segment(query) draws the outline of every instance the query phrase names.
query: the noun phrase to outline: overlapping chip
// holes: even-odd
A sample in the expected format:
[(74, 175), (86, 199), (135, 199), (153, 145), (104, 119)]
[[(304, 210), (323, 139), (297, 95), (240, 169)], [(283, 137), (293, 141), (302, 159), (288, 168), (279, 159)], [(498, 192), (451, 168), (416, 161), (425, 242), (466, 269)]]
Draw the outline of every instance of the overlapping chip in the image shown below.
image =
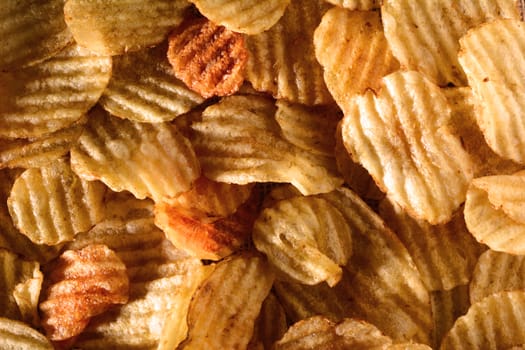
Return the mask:
[(458, 62), (459, 40), (468, 30), (474, 26), (498, 17), (520, 19), (516, 0), (490, 0), (481, 2), (446, 0), (426, 0), (414, 2), (409, 0), (384, 0), (381, 7), (381, 13), (386, 35), (393, 52), (403, 66), (411, 70), (418, 70), (440, 86), (446, 86), (451, 83), (457, 86), (466, 86), (467, 80), (462, 68)]
[(276, 341), (282, 337), (288, 328), (286, 315), (282, 306), (273, 292), (270, 292), (263, 303), (258, 317), (255, 323), (253, 335), (246, 349), (249, 350), (261, 350), (270, 349)]
[(130, 51), (134, 51), (160, 43), (167, 35), (171, 29), (179, 24), (184, 19), (184, 12), (190, 3), (185, 0), (151, 0), (147, 2), (139, 0), (129, 0), (125, 1), (115, 0), (66, 0), (64, 7), (65, 21), (75, 40), (80, 45), (100, 54), (109, 55), (118, 55)]
[(55, 348), (45, 336), (25, 323), (6, 318), (0, 317), (0, 346), (2, 349), (13, 350), (51, 350)]
[(288, 142), (281, 136), (279, 126), (273, 117), (276, 110), (273, 101), (264, 97), (253, 96), (233, 96), (224, 98), (218, 103), (207, 108), (203, 113), (201, 122), (192, 123), (194, 134), (192, 142), (203, 169), (204, 175), (215, 181), (242, 184), (253, 182), (284, 182), (293, 183), (304, 195), (331, 191), (343, 183), (339, 178), (332, 158), (318, 155), (308, 152)]
[(522, 54), (525, 43), (525, 24), (517, 19), (500, 19), (476, 27), (460, 39), (461, 52), (459, 54), (459, 61), (466, 73), (470, 84), (480, 105), (477, 121), (489, 146), (499, 155), (523, 164), (525, 160), (525, 154), (523, 150), (525, 143), (525, 127), (522, 121), (522, 111), (525, 106), (525, 100), (523, 96), (525, 92), (525, 58)]
[(385, 190), (392, 200), (399, 204), (414, 217), (426, 220), (432, 224), (445, 223), (451, 219), (453, 213), (465, 199), (467, 187), (473, 176), (473, 166), (468, 154), (464, 150), (458, 138), (453, 135), (447, 124), (450, 119), (451, 110), (445, 97), (439, 88), (417, 72), (395, 72), (382, 79), (382, 88), (378, 95), (369, 91), (362, 95), (354, 97), (342, 122), (342, 132), (344, 145), (355, 160), (361, 163), (370, 173), (380, 187)]
[(326, 1), (338, 6), (351, 10), (356, 10), (365, 11), (379, 9), (381, 4), (380, 0), (326, 0)]
[(73, 170), (83, 178), (90, 180), (100, 180), (113, 190), (118, 191), (127, 190), (140, 199), (147, 197), (157, 200), (174, 196), (190, 189), (192, 183), (200, 174), (200, 167), (189, 141), (168, 123), (158, 123), (154, 124), (134, 122), (114, 117), (98, 108), (91, 111), (89, 115), (89, 120), (77, 144), (71, 151), (71, 163)]
[(10, 214), (16, 227), (34, 243), (41, 244), (56, 245), (73, 239), (76, 234), (86, 231), (104, 218), (103, 198), (106, 186), (98, 182), (88, 182), (78, 177), (71, 169), (68, 160), (60, 159), (50, 164), (40, 168), (27, 169), (15, 182), (8, 200)]

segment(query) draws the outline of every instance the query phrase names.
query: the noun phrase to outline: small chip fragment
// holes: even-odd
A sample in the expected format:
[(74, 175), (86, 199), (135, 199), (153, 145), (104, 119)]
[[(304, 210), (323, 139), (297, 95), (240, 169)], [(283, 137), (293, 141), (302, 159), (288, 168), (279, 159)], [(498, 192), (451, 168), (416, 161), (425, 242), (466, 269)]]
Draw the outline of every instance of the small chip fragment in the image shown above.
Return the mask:
[(381, 0), (325, 0), (328, 2), (341, 7), (351, 10), (367, 11), (372, 10), (379, 9), (381, 4)]
[(55, 348), (48, 339), (42, 334), (25, 323), (7, 318), (0, 317), (0, 348), (8, 350), (52, 350)]

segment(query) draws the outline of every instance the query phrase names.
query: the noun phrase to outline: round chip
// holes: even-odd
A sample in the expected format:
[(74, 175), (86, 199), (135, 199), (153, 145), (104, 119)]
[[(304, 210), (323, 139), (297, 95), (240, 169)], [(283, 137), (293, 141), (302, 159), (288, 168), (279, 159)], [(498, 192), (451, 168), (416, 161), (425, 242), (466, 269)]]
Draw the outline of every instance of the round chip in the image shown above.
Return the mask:
[(55, 348), (46, 337), (28, 325), (24, 323), (10, 319), (0, 317), (0, 348), (7, 350), (52, 350)]

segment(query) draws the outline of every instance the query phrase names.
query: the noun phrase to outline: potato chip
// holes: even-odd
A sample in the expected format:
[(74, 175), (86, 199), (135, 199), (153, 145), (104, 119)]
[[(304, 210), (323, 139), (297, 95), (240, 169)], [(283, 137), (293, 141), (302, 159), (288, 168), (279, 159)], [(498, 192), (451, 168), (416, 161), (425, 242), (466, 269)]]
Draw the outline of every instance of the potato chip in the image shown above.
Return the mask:
[(522, 326), (522, 316), (525, 312), (525, 291), (514, 291), (494, 294), (471, 306), (466, 315), (459, 318), (450, 331), (443, 340), (440, 349), (445, 350), (452, 349), (456, 350), (467, 349), (506, 349), (518, 345), (525, 344), (525, 330)]
[(397, 70), (399, 66), (398, 61), (394, 58), (386, 40), (383, 30), (379, 13), (374, 11), (349, 11), (345, 9), (336, 7), (326, 12), (314, 34), (315, 56), (323, 67), (324, 73), (324, 79), (329, 90), (337, 103), (344, 112), (348, 113), (348, 104), (353, 95), (362, 93), (368, 89), (379, 90), (382, 77)]
[(92, 317), (103, 313), (114, 305), (127, 303), (129, 291), (129, 282), (125, 266), (115, 253), (105, 245), (90, 245), (77, 251), (67, 250), (52, 264), (46, 276), (46, 284), (42, 292), (42, 300), (39, 306), (42, 313), (42, 324), (48, 338), (54, 341), (62, 341), (76, 336), (82, 332)]
[(255, 323), (253, 335), (246, 349), (249, 350), (260, 350), (271, 349), (274, 342), (280, 339), (284, 334), (288, 328), (286, 315), (282, 306), (273, 292), (270, 292), (263, 303), (258, 317)]
[(525, 290), (525, 256), (518, 256), (489, 250), (480, 256), (474, 272), (470, 286), (470, 299), (472, 303), (478, 302), (486, 297), (501, 291)]
[(523, 237), (525, 230), (525, 223), (523, 219), (523, 215), (520, 211), (520, 207), (523, 202), (522, 190), (525, 186), (525, 172), (521, 171), (511, 175), (496, 175), (478, 178), (474, 179), (470, 185), (467, 195), (464, 214), (467, 227), (478, 242), (486, 244), (493, 250), (506, 252), (512, 254), (525, 254), (525, 241)]
[(209, 348), (232, 349), (241, 349), (246, 347), (250, 340), (253, 333), (254, 324), (263, 302), (270, 291), (274, 278), (271, 269), (263, 258), (249, 253), (244, 253), (221, 261), (217, 265), (215, 269), (199, 288), (193, 297), (188, 314), (188, 321), (189, 329), (188, 338), (180, 345), (184, 349), (204, 349)]
[(54, 350), (53, 346), (45, 336), (25, 323), (6, 318), (0, 317), (0, 348), (7, 350)]
[(309, 105), (333, 103), (333, 100), (324, 82), (322, 68), (315, 58), (313, 42), (313, 35), (315, 28), (320, 24), (323, 13), (330, 7), (321, 0), (292, 0), (281, 19), (270, 29), (262, 33), (246, 37), (246, 44), (249, 52), (249, 56), (246, 73), (246, 78), (256, 90), (269, 92), (276, 98), (288, 100), (292, 102)]
[(145, 218), (154, 218), (154, 202), (150, 199), (137, 199), (134, 195), (127, 191), (118, 192), (114, 192), (108, 189), (104, 201), (106, 212), (106, 219), (118, 219), (126, 221), (129, 220)]
[(330, 191), (339, 186), (342, 182), (337, 173), (333, 159), (313, 154), (291, 144), (281, 136), (279, 126), (273, 117), (276, 110), (273, 101), (260, 96), (232, 96), (224, 98), (217, 104), (210, 106), (203, 112), (202, 121), (192, 124), (194, 134), (192, 142), (201, 164), (205, 176), (215, 181), (242, 184), (254, 182), (288, 182), (294, 184), (304, 195)]
[(76, 234), (83, 232), (89, 229), (104, 218), (103, 199), (105, 188), (101, 183), (82, 180), (71, 170), (69, 162), (63, 159), (59, 159), (48, 166), (28, 169), (15, 181), (8, 201), (9, 211), (16, 227), (34, 243), (53, 245), (72, 240)]
[(522, 54), (525, 43), (525, 25), (521, 20), (500, 19), (495, 21), (481, 25), (469, 31), (460, 41), (461, 52), (459, 54), (459, 61), (466, 73), (475, 95), (479, 98), (480, 112), (477, 116), (477, 121), (488, 144), (497, 154), (520, 163), (525, 163), (525, 153), (522, 149), (525, 144), (525, 127), (522, 122), (522, 111), (525, 106), (525, 100), (523, 96), (525, 92), (525, 58)]
[(380, 0), (324, 0), (335, 5), (351, 10), (356, 10), (365, 11), (379, 9), (380, 7)]
[(426, 220), (432, 224), (445, 223), (451, 219), (453, 213), (465, 199), (467, 187), (473, 175), (473, 166), (468, 154), (464, 150), (458, 138), (453, 135), (447, 125), (450, 119), (451, 111), (446, 99), (441, 90), (418, 72), (394, 72), (383, 79), (383, 87), (377, 96), (370, 90), (363, 95), (354, 97), (350, 104), (351, 108), (342, 121), (342, 133), (345, 146), (354, 159), (362, 164), (370, 173), (380, 188), (384, 189), (391, 199), (400, 205), (416, 218)]
[(311, 285), (326, 281), (330, 286), (334, 286), (340, 280), (342, 273), (341, 267), (346, 264), (352, 253), (352, 232), (343, 215), (339, 210), (323, 199), (310, 197), (297, 197), (277, 202), (273, 207), (264, 209), (254, 224), (253, 235), (253, 241), (258, 250), (265, 253), (273, 267), (282, 274), (284, 278)]
[(267, 30), (275, 24), (282, 16), (286, 8), (291, 0), (219, 0), (190, 0), (199, 10), (202, 14), (215, 23), (224, 26), (230, 30), (241, 33), (252, 34), (258, 34)]
[(108, 83), (111, 73), (111, 61), (109, 57), (96, 56), (88, 51), (76, 45), (70, 45), (51, 58), (36, 65), (5, 73), (0, 73), (0, 137), (14, 138), (19, 137), (25, 138), (42, 136), (68, 126), (79, 120), (85, 112), (95, 104)]
[(140, 199), (149, 197), (157, 201), (174, 196), (190, 189), (191, 184), (200, 174), (199, 165), (189, 141), (173, 127), (166, 123), (140, 123), (113, 117), (101, 109), (93, 109), (89, 115), (89, 120), (77, 144), (71, 151), (71, 162), (73, 170), (83, 178), (90, 180), (100, 180), (114, 191), (128, 190)]
[(425, 0), (415, 3), (408, 0), (384, 0), (381, 7), (381, 13), (386, 36), (394, 54), (404, 67), (421, 72), (438, 85), (443, 86), (450, 84), (457, 86), (464, 86), (467, 82), (466, 76), (458, 61), (459, 39), (466, 33), (469, 28), (498, 17), (519, 18), (516, 0), (488, 0), (480, 2), (447, 0)]
[(98, 102), (113, 115), (139, 122), (148, 122), (152, 123), (170, 121), (205, 101), (200, 95), (192, 91), (176, 78), (166, 56), (167, 45), (160, 45), (154, 48), (114, 57), (113, 62), (113, 73), (107, 87)]
[(63, 13), (63, 0), (50, 0), (37, 2), (29, 0), (4, 0), (0, 5), (0, 37), (5, 38), (0, 49), (0, 71), (16, 68), (49, 58), (66, 46), (73, 40), (71, 34), (67, 29)]
[(80, 45), (100, 54), (109, 55), (118, 55), (130, 51), (135, 51), (158, 44), (165, 38), (171, 29), (183, 21), (184, 12), (190, 3), (184, 0), (151, 0), (146, 2), (139, 0), (129, 0), (125, 1), (115, 0), (66, 0), (64, 8), (65, 20), (76, 42)]
[(412, 218), (404, 210), (394, 203), (384, 199), (380, 205), (380, 215), (399, 238), (408, 250), (418, 269), (426, 286), (429, 291), (444, 290), (449, 290), (457, 286), (467, 284), (470, 280), (475, 265), (479, 256), (486, 248), (475, 240), (467, 229), (464, 219), (462, 210), (456, 213), (448, 223), (439, 225), (431, 225), (425, 221)]
[(17, 284), (13, 292), (13, 296), (20, 312), (21, 320), (35, 327), (40, 325), (40, 316), (38, 312), (38, 304), (44, 277), (40, 269), (40, 264), (35, 264), (33, 268), (33, 276), (18, 284)]

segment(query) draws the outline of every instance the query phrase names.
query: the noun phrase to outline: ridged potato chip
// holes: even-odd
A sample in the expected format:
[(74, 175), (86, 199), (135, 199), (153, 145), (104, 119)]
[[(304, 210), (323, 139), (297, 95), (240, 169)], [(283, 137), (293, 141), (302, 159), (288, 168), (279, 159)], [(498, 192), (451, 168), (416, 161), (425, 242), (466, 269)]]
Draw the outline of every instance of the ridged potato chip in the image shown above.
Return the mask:
[(331, 286), (335, 286), (342, 276), (342, 268), (348, 261), (352, 253), (352, 232), (343, 215), (339, 210), (323, 199), (310, 197), (297, 197), (291, 199), (279, 201), (274, 206), (264, 209), (255, 222), (253, 232), (253, 240), (257, 249), (265, 254), (272, 266), (286, 278), (293, 281), (311, 285), (325, 281)]
[(468, 154), (463, 148), (459, 139), (453, 135), (448, 125), (451, 115), (451, 110), (445, 97), (439, 88), (416, 71), (392, 73), (383, 79), (383, 86), (378, 95), (369, 91), (362, 95), (354, 97), (342, 122), (342, 133), (344, 145), (355, 160), (361, 163), (370, 173), (380, 188), (385, 190), (392, 200), (399, 204), (413, 216), (427, 221), (433, 224), (445, 223), (451, 219), (453, 213), (465, 199), (468, 185), (473, 176), (473, 166)]
[(285, 140), (281, 135), (279, 126), (274, 117), (276, 109), (273, 101), (261, 96), (232, 96), (224, 98), (218, 103), (207, 108), (203, 113), (201, 122), (192, 123), (193, 133), (192, 142), (203, 169), (203, 174), (214, 181), (242, 184), (253, 182), (284, 182), (293, 183), (304, 195), (331, 191), (342, 184), (332, 158), (318, 155), (308, 152)]
[(525, 242), (524, 238), (525, 228), (524, 216), (521, 208), (524, 201), (523, 190), (525, 186), (525, 171), (521, 171), (511, 175), (496, 175), (472, 179), (467, 195), (464, 214), (467, 227), (474, 237), (481, 243), (485, 244), (494, 250), (515, 254), (525, 254)]
[(335, 5), (351, 10), (367, 11), (372, 10), (379, 9), (381, 4), (380, 0), (324, 0)]
[(521, 290), (525, 290), (525, 256), (518, 256), (489, 250), (480, 256), (474, 272), (470, 286), (470, 299), (471, 303), (475, 303), (490, 295), (503, 291)]
[(462, 68), (458, 61), (459, 39), (472, 27), (495, 18), (502, 17), (518, 19), (519, 14), (516, 0), (486, 0), (482, 1), (430, 0), (424, 0), (415, 2), (408, 0), (386, 0), (382, 2), (381, 11), (386, 36), (394, 54), (404, 67), (421, 72), (438, 85), (443, 86), (450, 84), (457, 86), (463, 86), (467, 84), (467, 80)]
[(107, 55), (118, 55), (130, 51), (134, 51), (160, 43), (167, 35), (171, 29), (179, 24), (184, 19), (184, 12), (191, 4), (185, 0), (152, 0), (145, 2), (141, 0), (66, 0), (64, 7), (65, 20), (76, 42), (80, 45), (100, 54)]
[(188, 322), (189, 328), (188, 337), (179, 348), (188, 350), (193, 349), (217, 348), (224, 349), (241, 349), (246, 347), (252, 336), (255, 322), (264, 300), (270, 291), (274, 277), (270, 268), (264, 258), (247, 252), (225, 259), (218, 263), (215, 269), (199, 288), (193, 297), (188, 314)]
[(154, 202), (150, 199), (137, 199), (134, 195), (127, 191), (118, 192), (114, 192), (108, 189), (104, 201), (106, 211), (106, 220), (117, 219), (126, 221), (129, 220), (145, 218), (154, 218)]
[(152, 123), (168, 121), (172, 120), (200, 104), (205, 100), (200, 95), (192, 91), (176, 78), (166, 56), (167, 45), (160, 45), (154, 48), (113, 57), (113, 72), (107, 87), (98, 103), (113, 115), (139, 122), (148, 122)]
[(314, 30), (320, 23), (323, 14), (330, 6), (321, 0), (292, 0), (281, 19), (270, 29), (260, 34), (247, 36), (246, 40), (249, 56), (246, 73), (246, 78), (253, 86), (257, 90), (271, 93), (275, 98), (288, 100), (292, 102), (309, 105), (333, 103), (333, 100), (324, 82), (322, 68), (315, 58), (313, 39)]
[(323, 67), (324, 73), (324, 79), (330, 92), (345, 114), (349, 111), (347, 106), (353, 95), (362, 93), (368, 89), (379, 90), (381, 83), (381, 78), (399, 69), (399, 62), (394, 58), (384, 34), (379, 12), (373, 11), (351, 11), (341, 8), (335, 7), (326, 12), (314, 34), (315, 56)]
[(63, 0), (49, 0), (36, 2), (29, 0), (4, 0), (0, 5), (0, 37), (5, 39), (0, 49), (0, 71), (9, 70), (40, 61), (49, 58), (66, 46), (73, 40), (71, 34), (67, 29), (63, 13)]
[(50, 342), (45, 336), (25, 323), (6, 318), (0, 317), (0, 348), (7, 350), (53, 350), (54, 346)]
[(255, 323), (253, 335), (246, 349), (249, 350), (260, 350), (271, 349), (274, 343), (282, 337), (288, 328), (286, 314), (281, 304), (273, 292), (270, 292), (263, 303), (258, 317)]
[(469, 349), (506, 349), (525, 344), (525, 330), (522, 325), (522, 316), (525, 312), (525, 291), (515, 291), (511, 292), (503, 292), (492, 295), (471, 306), (466, 314), (458, 319), (452, 328), (443, 340), (440, 349), (445, 350), (452, 349), (456, 350)]
[(173, 127), (167, 123), (140, 123), (114, 117), (99, 108), (90, 111), (89, 119), (78, 142), (71, 151), (71, 163), (73, 170), (83, 178), (90, 180), (100, 180), (113, 190), (118, 191), (127, 190), (140, 199), (149, 197), (157, 201), (174, 196), (190, 189), (192, 183), (200, 174), (199, 164), (189, 141)]
[(523, 96), (525, 92), (525, 58), (522, 54), (525, 43), (525, 23), (517, 19), (499, 19), (474, 28), (460, 39), (460, 46), (459, 61), (466, 73), (470, 84), (476, 96), (481, 110), (478, 114), (477, 121), (489, 146), (499, 155), (523, 164), (525, 160), (525, 154), (523, 150), (525, 143), (525, 126), (522, 122), (522, 111), (525, 107), (525, 100)]
[(189, 0), (194, 3), (201, 13), (213, 22), (226, 27), (230, 30), (241, 33), (252, 34), (258, 34), (267, 30), (275, 24), (282, 16), (286, 8), (291, 0), (218, 0)]

